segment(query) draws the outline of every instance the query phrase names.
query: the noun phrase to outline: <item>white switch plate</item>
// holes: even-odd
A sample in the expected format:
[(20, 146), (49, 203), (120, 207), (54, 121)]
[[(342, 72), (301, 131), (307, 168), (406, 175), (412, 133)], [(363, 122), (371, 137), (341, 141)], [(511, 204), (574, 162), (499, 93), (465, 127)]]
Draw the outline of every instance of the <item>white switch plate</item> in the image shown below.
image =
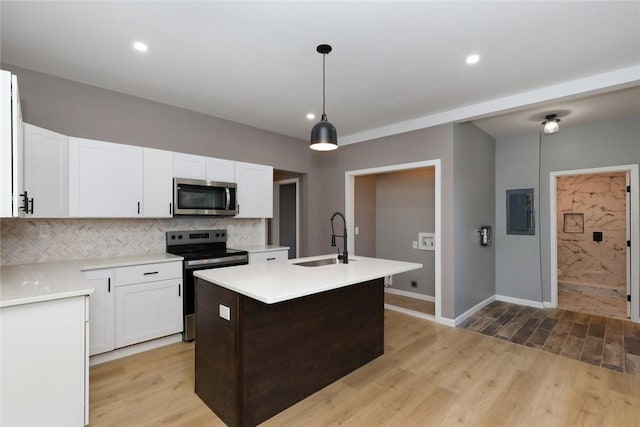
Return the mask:
[(230, 307), (220, 304), (219, 305), (219, 316), (224, 319), (228, 321), (230, 320)]
[(413, 241), (412, 244), (412, 248), (414, 249), (418, 249), (418, 241)]
[(354, 232), (355, 235), (359, 235), (359, 228), (360, 227), (356, 226)]
[(39, 232), (39, 237), (42, 238), (48, 237), (50, 232), (50, 226), (47, 224), (40, 224), (38, 228)]

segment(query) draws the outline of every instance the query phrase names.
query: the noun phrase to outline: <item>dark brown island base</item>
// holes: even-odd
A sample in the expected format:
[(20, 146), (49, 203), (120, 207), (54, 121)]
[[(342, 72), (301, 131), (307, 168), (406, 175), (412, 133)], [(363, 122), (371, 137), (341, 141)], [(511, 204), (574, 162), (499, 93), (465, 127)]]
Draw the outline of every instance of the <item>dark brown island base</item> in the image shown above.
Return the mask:
[(196, 285), (195, 392), (228, 426), (255, 426), (383, 354), (384, 348), (384, 286), (381, 278), (271, 304), (265, 303), (197, 277)]

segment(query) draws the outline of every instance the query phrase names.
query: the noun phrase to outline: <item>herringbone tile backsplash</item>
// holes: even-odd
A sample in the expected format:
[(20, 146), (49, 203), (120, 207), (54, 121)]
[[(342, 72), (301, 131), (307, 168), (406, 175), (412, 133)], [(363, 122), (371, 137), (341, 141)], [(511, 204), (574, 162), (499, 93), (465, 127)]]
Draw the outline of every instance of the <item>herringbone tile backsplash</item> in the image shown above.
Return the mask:
[[(6, 265), (58, 261), (165, 252), (165, 231), (225, 228), (228, 233), (228, 247), (263, 244), (263, 220), (255, 219), (195, 218), (154, 219), (1, 219), (0, 224), (0, 265)], [(45, 237), (40, 237), (41, 230), (49, 235)]]

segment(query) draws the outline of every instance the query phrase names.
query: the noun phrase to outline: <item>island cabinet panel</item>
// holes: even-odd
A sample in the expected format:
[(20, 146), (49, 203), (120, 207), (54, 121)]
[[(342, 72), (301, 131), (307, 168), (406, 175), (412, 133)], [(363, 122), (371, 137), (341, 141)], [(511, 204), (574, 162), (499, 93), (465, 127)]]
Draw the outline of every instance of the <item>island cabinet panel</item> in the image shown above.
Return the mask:
[[(266, 304), (202, 280), (198, 279), (196, 290), (197, 299), (196, 354), (196, 393), (229, 426), (255, 426), (383, 354), (384, 348), (384, 307), (383, 279), (378, 279), (274, 304)], [(219, 311), (220, 304), (230, 307), (230, 321), (221, 319)]]

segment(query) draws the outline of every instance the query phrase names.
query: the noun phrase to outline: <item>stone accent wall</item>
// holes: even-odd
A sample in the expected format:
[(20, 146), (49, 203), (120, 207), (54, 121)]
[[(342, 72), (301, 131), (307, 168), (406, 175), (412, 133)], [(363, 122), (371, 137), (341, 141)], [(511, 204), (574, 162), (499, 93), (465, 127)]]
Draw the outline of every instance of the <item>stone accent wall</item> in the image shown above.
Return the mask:
[[(581, 284), (624, 289), (626, 285), (626, 192), (625, 173), (614, 173), (610, 174), (584, 175), (558, 177), (557, 183), (558, 243), (558, 280), (570, 284)], [(583, 213), (583, 233), (575, 232), (579, 227), (579, 221), (568, 224), (573, 233), (564, 232), (564, 213)], [(593, 241), (593, 232), (602, 232), (603, 239), (600, 243)]]
[(264, 219), (238, 219), (186, 217), (169, 219), (4, 219), (0, 220), (0, 265), (46, 262), (128, 255), (159, 253), (165, 252), (165, 232), (173, 230), (189, 230), (219, 228), (228, 230), (228, 247), (248, 245), (264, 244)]

